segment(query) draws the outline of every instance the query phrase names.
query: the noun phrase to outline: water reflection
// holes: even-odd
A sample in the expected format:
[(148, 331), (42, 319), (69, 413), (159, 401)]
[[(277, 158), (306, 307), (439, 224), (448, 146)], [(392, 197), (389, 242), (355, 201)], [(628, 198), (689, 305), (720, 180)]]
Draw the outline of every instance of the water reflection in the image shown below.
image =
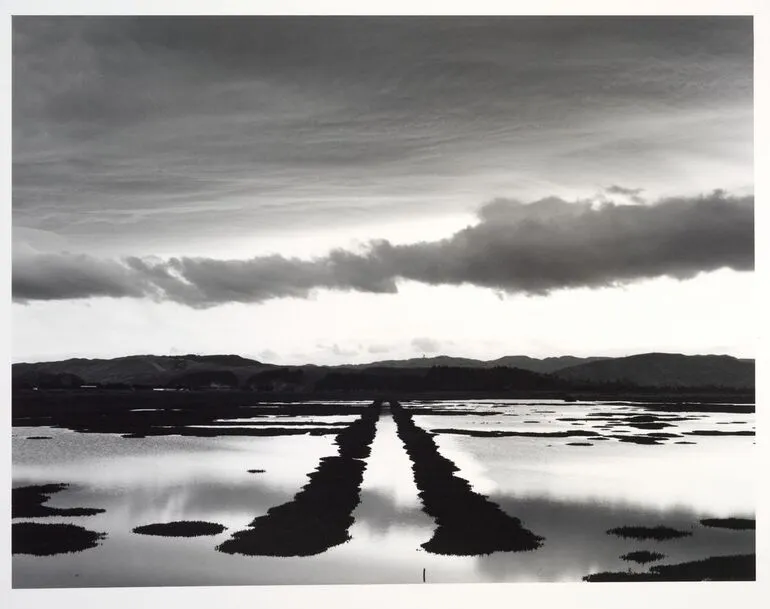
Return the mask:
[[(49, 499), (51, 507), (85, 506), (107, 510), (80, 520), (76, 517), (50, 516), (44, 522), (82, 525), (108, 534), (99, 546), (80, 553), (47, 557), (13, 556), (13, 587), (377, 583), (418, 583), (425, 568), (428, 582), (577, 581), (590, 572), (646, 570), (619, 557), (639, 549), (666, 554), (659, 564), (670, 564), (719, 555), (751, 553), (755, 546), (754, 531), (721, 529), (700, 525), (701, 517), (754, 517), (754, 460), (753, 437), (684, 435), (657, 446), (627, 444), (611, 439), (586, 447), (567, 446), (574, 438), (432, 436), (441, 454), (460, 468), (456, 474), (546, 539), (540, 549), (527, 553), (503, 552), (477, 557), (431, 555), (419, 547), (433, 536), (437, 523), (424, 512), (413, 480), (410, 462), (389, 415), (380, 417), (364, 475), (349, 542), (308, 558), (247, 557), (216, 552), (215, 547), (271, 507), (291, 500), (323, 458), (337, 453), (332, 436), (232, 437), (205, 438), (162, 436), (128, 440), (115, 434), (83, 433), (43, 426), (13, 428), (13, 486), (52, 483), (72, 484)], [(498, 416), (415, 416), (413, 420), (425, 429), (439, 426), (484, 429), (595, 429), (605, 434), (649, 432), (626, 426), (602, 430), (608, 422), (588, 415), (612, 411), (627, 417), (639, 412), (638, 406), (591, 403), (484, 401), (477, 404)], [(204, 520), (224, 524), (229, 530), (208, 538), (156, 538), (130, 533), (135, 526), (176, 520)], [(665, 431), (680, 434), (697, 429), (753, 429), (754, 415), (730, 413), (688, 413)], [(628, 525), (649, 526), (665, 525), (692, 532), (692, 536), (670, 541), (635, 541), (606, 534), (607, 529)], [(294, 422), (347, 422), (347, 418), (300, 416)], [(585, 426), (573, 427), (567, 417), (587, 418)], [(475, 406), (468, 402), (453, 402), (451, 408), (466, 410)], [(26, 437), (48, 435), (52, 440), (27, 442)], [(249, 418), (234, 418), (221, 423), (249, 423)], [(684, 439), (698, 444), (674, 444)], [(248, 469), (265, 469), (255, 476)]]
[[(666, 510), (645, 509), (626, 504), (605, 504), (598, 502), (560, 501), (539, 497), (518, 497), (514, 495), (503, 494), (491, 496), (506, 511), (519, 515), (523, 521), (543, 534), (546, 541), (541, 549), (526, 556), (495, 554), (477, 559), (476, 566), (479, 577), (485, 581), (579, 581), (585, 574), (606, 571), (646, 571), (646, 567), (629, 563), (621, 559), (621, 555), (637, 550), (658, 551), (666, 556), (659, 564), (670, 564), (702, 559), (710, 556), (751, 553), (755, 551), (755, 537), (751, 531), (732, 531), (711, 529), (699, 523), (699, 513), (685, 508)], [(665, 541), (623, 539), (606, 533), (608, 529), (626, 525), (656, 526), (663, 525), (690, 532), (691, 536)]]
[(567, 445), (570, 439), (557, 440), (534, 438), (476, 438), (440, 435), (435, 436), (440, 450), (460, 466), (460, 475), (482, 480), (487, 491), (497, 489), (512, 494), (546, 496), (556, 499), (628, 503), (656, 509), (686, 506), (706, 515), (721, 516), (753, 515), (755, 502), (755, 452), (753, 446), (740, 437), (710, 438), (695, 445), (666, 444), (658, 446), (650, 446), (610, 442), (596, 442), (590, 447), (575, 447)]

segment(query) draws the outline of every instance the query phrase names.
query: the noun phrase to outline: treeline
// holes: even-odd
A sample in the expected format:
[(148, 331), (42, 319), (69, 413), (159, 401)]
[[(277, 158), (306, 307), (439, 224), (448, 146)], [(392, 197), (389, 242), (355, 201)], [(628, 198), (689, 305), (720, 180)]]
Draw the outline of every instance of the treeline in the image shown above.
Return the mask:
[(160, 388), (183, 390), (197, 390), (217, 388), (222, 389), (235, 389), (259, 391), (281, 391), (305, 388), (305, 372), (300, 368), (275, 368), (254, 373), (242, 381), (234, 372), (227, 370), (207, 370), (184, 373), (163, 384), (132, 383), (124, 382), (90, 382), (75, 374), (69, 373), (54, 373), (38, 372), (21, 375), (13, 379), (12, 389), (30, 389), (58, 390), (79, 389), (85, 387), (109, 390), (148, 390)]
[(315, 384), (316, 389), (327, 391), (470, 391), (530, 390), (554, 390), (567, 389), (571, 387), (569, 383), (553, 377), (515, 368), (500, 367), (490, 368), (474, 368), (437, 366), (425, 369), (396, 369), (392, 368), (368, 369), (361, 371), (337, 371), (328, 373)]
[(230, 370), (205, 370), (183, 373), (162, 384), (115, 382), (90, 382), (75, 374), (38, 372), (24, 374), (13, 378), (13, 390), (71, 390), (85, 388), (117, 391), (167, 389), (194, 391), (211, 390), (250, 391), (264, 393), (282, 393), (287, 394), (303, 392), (345, 393), (354, 392), (403, 393), (458, 392), (554, 391), (563, 394), (586, 392), (601, 392), (609, 395), (621, 392), (651, 392), (679, 395), (696, 390), (708, 393), (734, 393), (736, 389), (716, 385), (692, 387), (676, 386), (642, 386), (625, 379), (607, 382), (566, 379), (557, 376), (508, 367), (480, 368), (436, 366), (429, 368), (367, 368), (358, 370), (288, 367), (277, 367), (264, 370), (243, 377)]

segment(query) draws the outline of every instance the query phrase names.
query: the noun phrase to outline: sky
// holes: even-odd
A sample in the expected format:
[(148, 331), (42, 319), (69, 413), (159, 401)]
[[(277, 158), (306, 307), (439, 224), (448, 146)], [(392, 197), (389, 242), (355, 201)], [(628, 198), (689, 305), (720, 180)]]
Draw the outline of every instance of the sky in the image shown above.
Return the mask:
[(14, 17), (12, 24), (12, 357), (15, 362), (134, 354), (235, 353), (273, 363), (348, 363), (443, 354), (490, 359), (506, 355), (623, 355), (653, 351), (754, 356), (755, 328), (752, 18), (745, 17)]

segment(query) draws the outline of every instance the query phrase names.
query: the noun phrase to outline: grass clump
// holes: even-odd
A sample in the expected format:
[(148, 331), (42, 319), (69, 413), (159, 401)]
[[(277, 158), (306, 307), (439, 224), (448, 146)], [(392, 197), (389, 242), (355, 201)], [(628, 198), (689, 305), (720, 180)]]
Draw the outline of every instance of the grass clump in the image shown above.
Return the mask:
[(12, 489), (12, 518), (28, 518), (58, 516), (88, 516), (103, 513), (105, 509), (80, 507), (70, 508), (57, 508), (44, 505), (52, 495), (69, 487), (68, 484), (57, 483), (51, 484), (26, 486)]
[(133, 529), (132, 532), (139, 534), (160, 536), (177, 537), (193, 537), (219, 534), (227, 528), (221, 524), (202, 521), (174, 521), (166, 523), (156, 523), (140, 526)]
[(756, 527), (756, 519), (737, 518), (731, 517), (729, 518), (719, 518), (703, 519), (699, 521), (703, 526), (731, 529), (734, 530), (754, 530)]
[(608, 530), (606, 534), (611, 534), (626, 538), (630, 538), (640, 540), (648, 540), (650, 539), (660, 541), (688, 536), (690, 536), (691, 532), (677, 530), (669, 527), (661, 526), (654, 527), (634, 526), (625, 526)]
[(65, 553), (79, 552), (97, 546), (99, 541), (104, 538), (106, 534), (88, 530), (80, 526), (69, 524), (48, 524), (28, 522), (21, 522), (12, 524), (12, 553), (40, 556), (48, 556)]
[(621, 559), (627, 561), (631, 561), (643, 564), (659, 560), (665, 557), (665, 555), (657, 552), (654, 552), (643, 550), (628, 553), (620, 556)]
[(616, 572), (604, 572), (585, 576), (582, 580), (592, 582), (658, 581), (756, 581), (756, 557), (754, 553), (748, 555), (738, 555), (711, 557), (706, 559), (670, 565), (656, 565), (651, 567), (647, 573)]

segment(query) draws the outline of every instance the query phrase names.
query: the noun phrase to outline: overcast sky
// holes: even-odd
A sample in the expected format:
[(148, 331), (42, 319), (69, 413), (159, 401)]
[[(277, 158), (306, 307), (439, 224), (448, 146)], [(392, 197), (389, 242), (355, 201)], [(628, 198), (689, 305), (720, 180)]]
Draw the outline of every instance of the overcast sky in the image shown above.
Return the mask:
[(754, 355), (753, 21), (742, 17), (281, 18), (277, 17), (13, 17), (13, 360), (22, 361), (148, 353), (237, 353), (276, 363), (336, 363), (442, 354), (487, 358), (505, 355), (620, 355), (650, 351)]

